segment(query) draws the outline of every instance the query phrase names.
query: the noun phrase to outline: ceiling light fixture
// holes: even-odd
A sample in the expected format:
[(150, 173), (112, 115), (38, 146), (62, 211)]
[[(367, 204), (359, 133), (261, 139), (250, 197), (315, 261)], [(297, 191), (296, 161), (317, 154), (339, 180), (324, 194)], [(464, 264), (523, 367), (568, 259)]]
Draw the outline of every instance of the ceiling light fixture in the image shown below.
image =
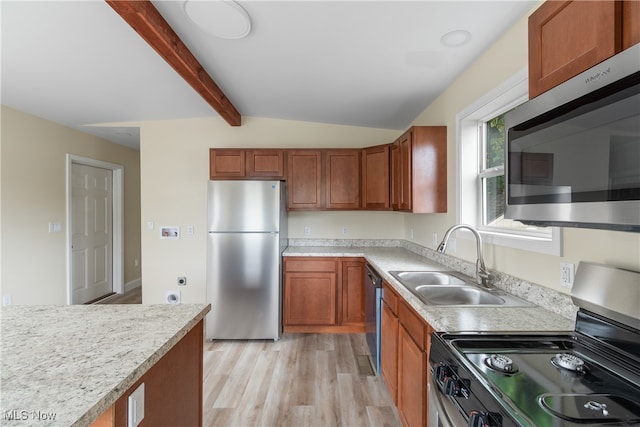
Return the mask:
[(471, 39), (471, 32), (464, 30), (453, 30), (443, 35), (440, 40), (441, 44), (447, 47), (457, 47), (462, 46), (468, 43)]
[(200, 29), (209, 34), (222, 39), (239, 39), (248, 35), (251, 30), (251, 20), (248, 14), (239, 4), (232, 0), (200, 1), (185, 0), (184, 5), (184, 10), (186, 14)]

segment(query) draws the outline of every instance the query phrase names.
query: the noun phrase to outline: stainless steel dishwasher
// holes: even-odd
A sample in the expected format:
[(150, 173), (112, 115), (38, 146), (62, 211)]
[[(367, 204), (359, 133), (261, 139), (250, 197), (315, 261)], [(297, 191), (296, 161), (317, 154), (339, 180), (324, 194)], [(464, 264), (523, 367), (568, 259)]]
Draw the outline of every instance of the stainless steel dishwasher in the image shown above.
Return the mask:
[(365, 299), (366, 339), (370, 353), (372, 366), (377, 375), (380, 371), (380, 357), (381, 335), (381, 314), (382, 292), (382, 279), (376, 271), (371, 265), (367, 264), (366, 267), (365, 290)]

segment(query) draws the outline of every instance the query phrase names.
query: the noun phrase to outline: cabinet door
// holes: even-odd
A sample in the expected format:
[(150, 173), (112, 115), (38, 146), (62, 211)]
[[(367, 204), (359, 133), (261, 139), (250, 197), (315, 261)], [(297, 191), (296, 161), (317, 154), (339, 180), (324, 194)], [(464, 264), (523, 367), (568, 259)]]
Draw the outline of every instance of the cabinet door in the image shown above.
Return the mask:
[(257, 177), (271, 179), (285, 179), (285, 150), (269, 149), (264, 150), (247, 150), (245, 154), (246, 170), (246, 177)]
[(399, 141), (400, 155), (400, 175), (401, 185), (399, 210), (407, 211), (411, 211), (412, 207), (412, 166), (412, 132), (410, 131), (402, 135)]
[(341, 260), (342, 302), (342, 325), (364, 325), (365, 321), (365, 272), (365, 262), (362, 260)]
[(420, 427), (425, 425), (426, 418), (427, 398), (426, 392), (427, 382), (427, 359), (426, 354), (413, 340), (404, 327), (400, 326), (398, 337), (398, 377), (397, 404), (398, 412), (404, 425), (410, 427)]
[(337, 324), (336, 307), (336, 274), (327, 272), (285, 272), (284, 303), (284, 325), (333, 325)]
[(360, 209), (360, 150), (330, 150), (325, 153), (325, 165), (326, 169), (325, 192), (326, 208), (331, 209)]
[(401, 163), (400, 146), (399, 140), (390, 145), (390, 164), (391, 170), (390, 174), (391, 180), (391, 205), (393, 210), (399, 210), (400, 208), (402, 187)]
[(321, 151), (317, 150), (295, 150), (287, 152), (288, 158), (288, 168), (287, 172), (288, 184), (288, 206), (289, 210), (300, 210), (319, 209), (323, 208), (321, 178), (322, 180), (322, 160)]
[(411, 148), (412, 184), (411, 211), (415, 213), (442, 213), (447, 212), (447, 130), (446, 126), (419, 126), (412, 128)]
[(390, 209), (390, 186), (389, 182), (390, 172), (390, 153), (389, 144), (379, 146), (369, 147), (362, 150), (362, 208), (369, 210), (386, 210)]
[(245, 176), (245, 158), (243, 150), (229, 149), (210, 149), (210, 179), (233, 178), (240, 178)]
[(392, 191), (392, 206), (393, 210), (410, 211), (412, 207), (412, 139), (412, 131), (408, 130), (391, 146), (391, 169)]
[(398, 318), (385, 301), (382, 305), (381, 326), (381, 368), (382, 374), (394, 404), (397, 406), (397, 389), (398, 367), (398, 345), (399, 323)]
[(569, 1), (548, 1), (541, 5), (529, 18), (529, 97), (533, 98), (553, 87), (608, 58), (620, 51), (622, 34), (621, 27), (621, 1), (589, 1), (571, 0)]
[(634, 0), (624, 0), (622, 3), (622, 14), (623, 18), (622, 25), (622, 50), (626, 49), (640, 42), (640, 1)]

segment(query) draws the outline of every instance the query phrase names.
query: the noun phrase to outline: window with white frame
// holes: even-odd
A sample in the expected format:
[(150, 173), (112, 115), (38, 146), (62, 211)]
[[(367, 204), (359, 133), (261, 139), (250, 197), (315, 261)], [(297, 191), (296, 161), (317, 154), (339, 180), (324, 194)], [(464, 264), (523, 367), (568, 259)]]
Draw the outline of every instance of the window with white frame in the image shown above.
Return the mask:
[(481, 231), (486, 242), (498, 245), (557, 255), (561, 255), (561, 233), (558, 227), (534, 227), (517, 221), (504, 218), (505, 202), (505, 164), (506, 131), (504, 127), (504, 114), (528, 99), (528, 83), (526, 70), (522, 70), (513, 77), (485, 95), (457, 115), (458, 189), (459, 222), (473, 225)]

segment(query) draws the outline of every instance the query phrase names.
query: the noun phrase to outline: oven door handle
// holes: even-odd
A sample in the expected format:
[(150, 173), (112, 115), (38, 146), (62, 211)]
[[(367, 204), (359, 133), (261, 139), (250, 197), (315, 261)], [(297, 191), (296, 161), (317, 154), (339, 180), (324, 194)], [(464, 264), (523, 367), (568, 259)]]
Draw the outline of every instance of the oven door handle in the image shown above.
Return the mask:
[(430, 380), (428, 393), (430, 397), (429, 420), (429, 427), (458, 427), (467, 426), (468, 424), (464, 417), (458, 408), (445, 396), (441, 392), (436, 381), (432, 376)]

